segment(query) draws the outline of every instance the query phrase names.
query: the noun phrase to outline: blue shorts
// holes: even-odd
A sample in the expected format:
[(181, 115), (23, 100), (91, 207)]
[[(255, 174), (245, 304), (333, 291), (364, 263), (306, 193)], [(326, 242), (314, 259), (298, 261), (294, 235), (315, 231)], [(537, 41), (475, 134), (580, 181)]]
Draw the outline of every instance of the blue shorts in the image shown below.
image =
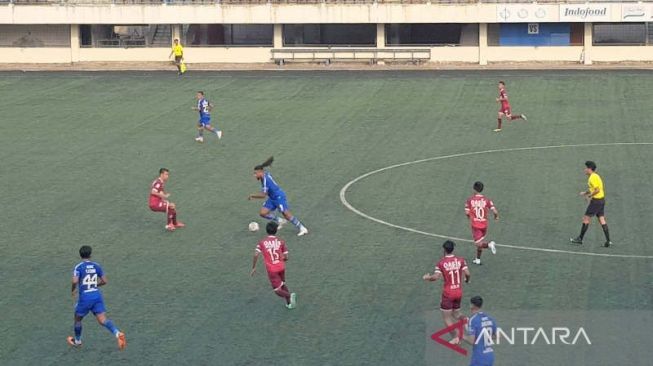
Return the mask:
[(470, 362), (470, 366), (493, 366), (494, 364), (494, 357), (486, 357), (478, 359), (474, 359), (472, 356), (472, 360)]
[(281, 196), (283, 197), (268, 198), (265, 202), (263, 206), (264, 207), (271, 211), (274, 211), (278, 209), (280, 212), (284, 212), (288, 210), (289, 210), (289, 206), (287, 202), (287, 200), (285, 196)]
[(102, 298), (98, 298), (96, 299), (82, 300), (78, 300), (75, 309), (75, 314), (79, 316), (83, 317), (87, 315), (90, 310), (94, 315), (106, 312), (106, 309)]
[(211, 125), (211, 118), (210, 116), (208, 117), (201, 117), (198, 121), (198, 125), (202, 127), (209, 125)]

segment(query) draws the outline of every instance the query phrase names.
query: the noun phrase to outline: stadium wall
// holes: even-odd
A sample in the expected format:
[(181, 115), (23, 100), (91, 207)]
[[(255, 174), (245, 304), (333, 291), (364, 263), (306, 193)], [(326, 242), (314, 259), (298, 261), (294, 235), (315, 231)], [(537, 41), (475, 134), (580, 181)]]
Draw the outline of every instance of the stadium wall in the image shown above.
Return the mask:
[[(384, 4), (321, 4), (205, 5), (67, 5), (63, 4), (49, 5), (12, 5), (0, 6), (0, 26), (51, 25), (70, 27), (70, 33), (58, 32), (58, 43), (63, 34), (71, 40), (64, 45), (42, 44), (38, 47), (16, 47), (10, 43), (1, 46), (3, 53), (0, 63), (63, 63), (86, 62), (168, 62), (169, 48), (160, 44), (147, 47), (80, 47), (80, 24), (130, 25), (151, 24), (172, 25), (172, 38), (180, 37), (182, 24), (274, 24), (274, 44), (263, 46), (210, 46), (185, 47), (185, 58), (188, 63), (270, 63), (272, 49), (285, 48), (282, 37), (282, 24), (377, 24), (376, 48), (385, 48), (384, 24), (459, 23), (478, 26), (478, 45), (465, 44), (446, 46), (411, 46), (431, 49), (431, 62), (455, 62), (476, 63), (541, 61), (584, 62), (653, 61), (653, 46), (639, 45), (593, 46), (592, 22), (614, 23), (635, 22), (645, 23), (653, 16), (653, 4), (609, 3), (573, 4)], [(530, 45), (510, 46), (488, 43), (488, 25), (502, 23), (573, 23), (584, 25), (583, 40), (568, 46), (534, 46)], [(595, 15), (585, 16), (575, 10), (592, 9)]]

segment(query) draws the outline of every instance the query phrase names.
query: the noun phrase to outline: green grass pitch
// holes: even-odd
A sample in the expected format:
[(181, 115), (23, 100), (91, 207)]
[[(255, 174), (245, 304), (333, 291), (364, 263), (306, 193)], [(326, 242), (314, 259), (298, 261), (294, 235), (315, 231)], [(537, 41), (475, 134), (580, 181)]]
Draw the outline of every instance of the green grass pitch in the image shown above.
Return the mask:
[[(627, 142), (653, 142), (651, 91), (653, 73), (641, 71), (459, 72), (305, 72), (191, 73), (181, 79), (171, 73), (0, 73), (0, 209), (0, 365), (466, 365), (470, 361), (434, 343), (428, 336), (443, 326), (438, 309), (441, 283), (424, 283), (421, 278), (441, 255), (442, 240), (382, 225), (355, 215), (342, 204), (338, 195), (345, 184), (364, 173), (398, 163), (465, 152), (540, 146)], [(502, 152), (437, 160), (384, 171), (352, 185), (346, 199), (356, 208), (383, 221), (431, 233), (470, 239), (462, 206), (475, 180), (481, 180), (502, 214), (501, 222), (491, 223), (489, 236), (499, 244), (589, 253), (653, 256), (651, 214), (653, 145), (613, 145)], [(472, 282), (465, 287), (464, 311), (471, 295), (480, 294), (501, 326), (583, 325), (592, 341), (592, 345), (497, 345), (497, 365), (650, 365), (647, 331), (653, 317), (653, 260), (532, 251), (499, 246), (498, 255), (484, 254), (484, 265), (472, 267)], [(272, 292), (262, 266), (254, 278), (249, 277), (251, 258), (259, 234), (247, 232), (247, 223), (258, 220), (259, 202), (247, 202), (247, 195), (259, 190), (251, 168), (274, 154), (273, 174), (287, 193), (292, 210), (312, 232), (298, 239), (291, 225), (281, 231), (291, 251), (286, 275), (290, 289), (298, 293), (298, 308), (289, 312)], [(69, 293), (71, 272), (83, 243), (94, 247), (94, 259), (103, 265), (110, 283), (102, 289), (110, 318), (127, 334), (128, 348), (120, 353), (109, 333), (88, 316), (84, 322), (84, 347), (70, 350), (64, 338), (72, 333), (73, 303)], [(594, 221), (582, 247), (570, 246), (568, 237), (577, 236), (585, 203), (576, 194), (585, 188), (583, 161), (596, 160), (607, 189), (606, 213), (615, 245), (605, 250), (601, 230)], [(172, 170), (167, 188), (187, 228), (171, 233), (164, 231), (164, 217), (147, 209), (148, 189), (160, 166)], [(204, 90), (216, 107), (213, 118), (225, 133), (221, 141), (206, 135), (204, 144), (194, 143), (196, 113), (191, 110), (196, 90)], [(496, 123), (496, 82), (505, 79), (514, 112), (528, 114), (529, 121), (508, 123), (500, 134), (492, 133)], [(468, 242), (459, 242), (456, 251), (471, 261), (474, 250)]]

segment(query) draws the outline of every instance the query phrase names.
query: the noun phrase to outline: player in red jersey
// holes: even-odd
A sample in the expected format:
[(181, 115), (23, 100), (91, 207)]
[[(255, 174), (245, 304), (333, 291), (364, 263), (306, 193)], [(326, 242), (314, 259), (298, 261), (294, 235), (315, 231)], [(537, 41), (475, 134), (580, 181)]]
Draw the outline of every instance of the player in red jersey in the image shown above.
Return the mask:
[(505, 117), (508, 121), (519, 119), (527, 120), (526, 115), (522, 114), (516, 115), (512, 115), (511, 107), (508, 98), (507, 92), (505, 88), (505, 84), (503, 81), (499, 81), (499, 87), (498, 85), (499, 92), (499, 96), (495, 101), (500, 102), (501, 106), (498, 115), (498, 123), (497, 127), (493, 132), (500, 132), (502, 127), (502, 119)]
[(258, 242), (253, 258), (251, 276), (255, 275), (258, 258), (262, 252), (270, 283), (275, 293), (279, 296), (285, 299), (287, 309), (294, 309), (296, 306), (296, 294), (290, 292), (285, 282), (285, 263), (288, 259), (288, 252), (285, 241), (276, 236), (278, 225), (275, 221), (270, 221), (266, 226), (267, 236)]
[(495, 221), (499, 221), (499, 214), (493, 202), (488, 198), (481, 194), (484, 188), (483, 182), (477, 181), (473, 185), (474, 194), (468, 198), (465, 204), (465, 214), (470, 220), (472, 235), (475, 244), (477, 248), (477, 252), (476, 257), (473, 261), (474, 264), (481, 264), (480, 258), (483, 249), (489, 248), (493, 254), (496, 254), (496, 247), (494, 241), (487, 242), (485, 239), (487, 233), (488, 223), (488, 215), (490, 210), (493, 212)]
[(165, 191), (164, 187), (169, 177), (169, 170), (165, 168), (161, 168), (159, 171), (160, 174), (158, 178), (153, 181), (149, 198), (149, 206), (152, 211), (159, 212), (165, 212), (167, 217), (167, 225), (164, 227), (169, 231), (173, 231), (177, 228), (181, 228), (185, 226), (182, 222), (178, 221), (176, 215), (176, 207), (174, 203), (168, 201), (167, 198), (171, 195)]
[[(432, 275), (428, 273), (423, 276), (423, 280), (428, 281), (436, 281), (441, 278), (444, 281), (440, 307), (444, 322), (447, 327), (457, 322), (463, 316), (460, 312), (460, 304), (463, 293), (461, 280), (464, 274), (465, 283), (468, 283), (471, 277), (468, 267), (464, 258), (453, 255), (455, 243), (449, 240), (443, 242), (444, 257), (438, 262)], [(458, 344), (463, 335), (451, 331), (452, 340), (449, 342), (453, 344)]]

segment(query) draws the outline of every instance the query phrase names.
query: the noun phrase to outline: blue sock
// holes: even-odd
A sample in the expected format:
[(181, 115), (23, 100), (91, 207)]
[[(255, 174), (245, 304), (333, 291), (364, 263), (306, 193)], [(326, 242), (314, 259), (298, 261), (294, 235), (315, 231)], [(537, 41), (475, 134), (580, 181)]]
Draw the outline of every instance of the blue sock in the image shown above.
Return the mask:
[(278, 222), (278, 219), (276, 215), (271, 213), (269, 213), (265, 215), (259, 215), (262, 217), (270, 221), (274, 221)]
[(111, 320), (107, 319), (104, 324), (104, 327), (108, 329), (114, 335), (118, 333), (119, 331), (116, 327)]
[(203, 137), (203, 129), (199, 129), (201, 130), (198, 130), (198, 137)]
[(300, 228), (302, 226), (301, 222), (294, 216), (289, 220), (295, 227)]
[(74, 331), (75, 337), (74, 335), (75, 341), (79, 342), (81, 341), (82, 327), (82, 323), (80, 322), (75, 322), (74, 325)]

